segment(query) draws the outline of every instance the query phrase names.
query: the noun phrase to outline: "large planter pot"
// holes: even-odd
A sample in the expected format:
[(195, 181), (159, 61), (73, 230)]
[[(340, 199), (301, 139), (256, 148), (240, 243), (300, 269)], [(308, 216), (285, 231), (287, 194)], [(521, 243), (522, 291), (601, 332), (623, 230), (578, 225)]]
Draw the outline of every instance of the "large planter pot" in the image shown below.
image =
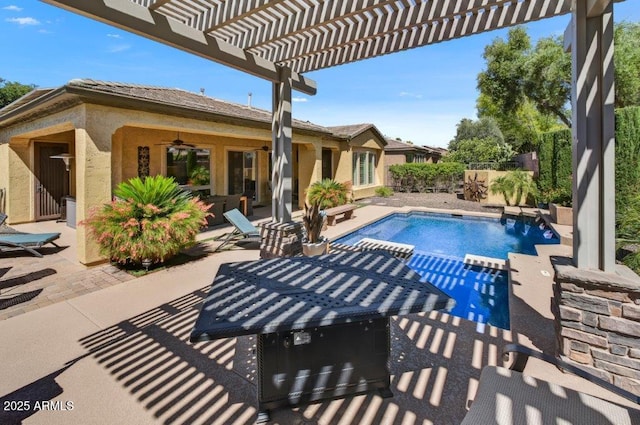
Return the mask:
[(315, 256), (322, 255), (328, 253), (329, 241), (326, 239), (315, 243), (304, 242), (302, 243), (303, 255), (308, 256)]
[(562, 225), (573, 226), (573, 213), (571, 207), (567, 207), (561, 206), (550, 202), (549, 207), (550, 214), (553, 222)]

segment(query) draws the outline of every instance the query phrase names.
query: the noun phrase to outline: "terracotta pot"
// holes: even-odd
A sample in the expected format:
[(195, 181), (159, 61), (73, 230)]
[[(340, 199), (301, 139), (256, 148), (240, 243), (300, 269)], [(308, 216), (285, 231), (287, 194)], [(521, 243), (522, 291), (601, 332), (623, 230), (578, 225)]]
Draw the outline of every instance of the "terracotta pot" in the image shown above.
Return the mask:
[(322, 255), (328, 253), (329, 241), (325, 239), (315, 243), (304, 242), (302, 243), (303, 255), (308, 256), (315, 256)]

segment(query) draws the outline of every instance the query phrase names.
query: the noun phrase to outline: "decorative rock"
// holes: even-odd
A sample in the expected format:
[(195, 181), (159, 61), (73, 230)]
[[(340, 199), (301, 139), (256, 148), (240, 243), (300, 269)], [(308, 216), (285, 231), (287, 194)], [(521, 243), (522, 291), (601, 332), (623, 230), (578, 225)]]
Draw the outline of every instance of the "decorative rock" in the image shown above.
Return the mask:
[(573, 340), (571, 340), (569, 345), (570, 349), (576, 351), (586, 353), (590, 352), (589, 351), (590, 346), (588, 344), (581, 342)]
[(610, 346), (610, 350), (611, 354), (621, 356), (625, 356), (629, 353), (629, 348), (625, 346), (617, 345), (616, 346), (615, 344)]
[(561, 325), (564, 327), (574, 329), (591, 334), (597, 335), (605, 337), (607, 336), (607, 332), (603, 330), (593, 327), (587, 326), (581, 323), (568, 321), (561, 321)]
[(566, 328), (561, 329), (561, 335), (566, 338), (569, 338), (584, 342), (591, 345), (604, 348), (608, 347), (607, 339), (601, 336), (594, 335), (584, 332), (577, 330)]
[(565, 282), (561, 282), (560, 286), (561, 286), (562, 291), (574, 292), (577, 293), (584, 293), (585, 289), (576, 285), (572, 283)]
[(563, 292), (562, 295), (562, 304), (582, 310), (589, 311), (601, 314), (609, 315), (609, 305), (607, 300), (587, 295)]
[(633, 305), (632, 305), (627, 304), (622, 307), (622, 317), (623, 317), (630, 319), (640, 321), (640, 307)]
[(631, 297), (630, 299), (629, 293), (604, 290), (600, 289), (587, 289), (586, 293), (594, 296), (604, 298), (621, 302), (632, 302)]
[(622, 335), (612, 332), (610, 332), (607, 337), (608, 341), (613, 344), (624, 345), (634, 349), (638, 349), (640, 352), (640, 338), (636, 338)]
[(638, 371), (618, 365), (595, 359), (594, 363), (594, 367), (608, 371), (615, 375), (624, 376), (635, 379), (640, 379), (640, 371)]
[(572, 360), (582, 364), (588, 365), (592, 364), (593, 359), (592, 358), (588, 353), (586, 353), (575, 351), (570, 351), (569, 355), (568, 357)]
[(591, 351), (592, 356), (596, 359), (602, 360), (611, 363), (623, 366), (632, 369), (636, 370), (640, 377), (640, 360), (637, 360), (617, 355), (611, 354), (608, 352), (594, 348)]
[(569, 263), (561, 264), (554, 264), (556, 282), (573, 283), (580, 287), (628, 292), (637, 294), (640, 293), (640, 277), (629, 273), (624, 270), (624, 267), (616, 266), (616, 273), (609, 273), (593, 270), (579, 269)]
[(562, 305), (559, 306), (560, 315), (561, 319), (566, 320), (579, 322), (582, 321), (582, 311), (574, 308), (569, 307)]
[(599, 325), (603, 330), (608, 330), (627, 335), (631, 335), (636, 337), (640, 337), (640, 323), (634, 322), (626, 319), (613, 317), (607, 317), (601, 316)]
[(582, 323), (586, 325), (594, 328), (598, 326), (598, 315), (594, 313), (590, 312), (583, 312), (583, 316)]

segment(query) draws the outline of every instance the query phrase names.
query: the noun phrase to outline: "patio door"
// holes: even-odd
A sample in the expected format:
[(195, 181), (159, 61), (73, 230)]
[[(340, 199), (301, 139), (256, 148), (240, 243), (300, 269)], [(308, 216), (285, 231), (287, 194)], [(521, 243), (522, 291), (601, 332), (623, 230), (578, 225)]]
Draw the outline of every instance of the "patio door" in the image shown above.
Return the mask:
[(68, 152), (68, 144), (36, 142), (34, 145), (35, 153), (35, 220), (49, 220), (59, 218), (61, 214), (62, 198), (68, 194), (69, 182), (69, 175), (62, 160), (49, 158), (52, 156)]
[(322, 179), (332, 179), (333, 177), (332, 151), (329, 149), (322, 149)]
[(254, 151), (228, 151), (228, 195), (236, 194), (251, 193), (255, 196), (257, 185), (257, 177), (256, 154)]

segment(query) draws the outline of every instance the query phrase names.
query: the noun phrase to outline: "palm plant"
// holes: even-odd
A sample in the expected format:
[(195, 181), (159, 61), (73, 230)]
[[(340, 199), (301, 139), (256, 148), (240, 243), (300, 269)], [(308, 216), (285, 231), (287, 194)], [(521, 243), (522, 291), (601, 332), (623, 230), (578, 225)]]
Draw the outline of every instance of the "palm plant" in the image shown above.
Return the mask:
[(490, 186), (490, 190), (492, 194), (502, 194), (507, 206), (511, 205), (511, 200), (514, 199), (514, 205), (519, 205), (523, 199), (526, 200), (530, 196), (534, 198), (538, 197), (538, 190), (536, 185), (527, 172), (520, 170), (514, 170), (493, 180)]
[(116, 199), (93, 212), (82, 224), (87, 226), (90, 234), (95, 238), (99, 245), (101, 253), (117, 263), (154, 263), (163, 262), (177, 254), (180, 250), (195, 244), (195, 238), (199, 230), (206, 222), (209, 206), (180, 188), (172, 177), (156, 176), (143, 179), (135, 178), (120, 184), (114, 192)]
[(339, 205), (343, 205), (347, 203), (347, 197), (348, 193), (346, 186), (331, 179), (324, 179), (314, 183), (307, 189), (307, 195), (308, 199), (311, 204), (319, 204), (321, 210), (334, 207)]

